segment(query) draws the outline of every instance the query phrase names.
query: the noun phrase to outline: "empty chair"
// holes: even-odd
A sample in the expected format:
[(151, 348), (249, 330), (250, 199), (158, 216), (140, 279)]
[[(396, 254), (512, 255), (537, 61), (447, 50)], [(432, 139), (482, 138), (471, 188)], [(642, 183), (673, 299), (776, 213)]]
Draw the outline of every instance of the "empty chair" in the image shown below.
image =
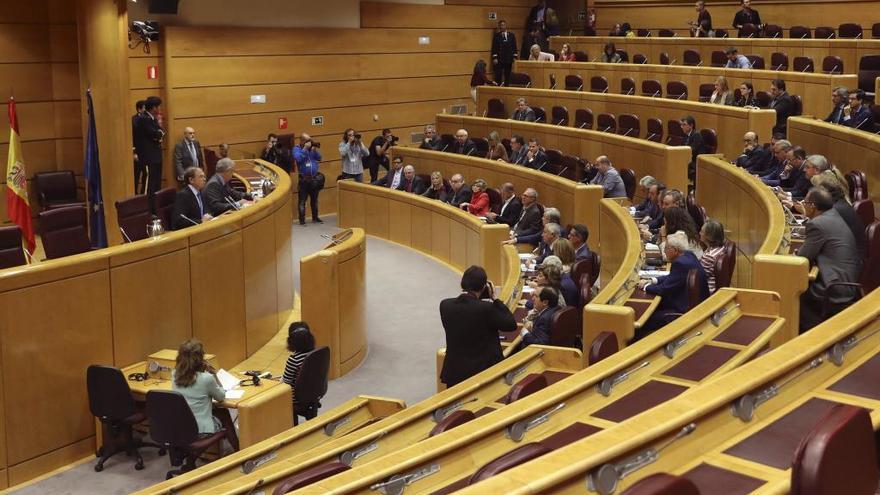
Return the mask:
[(39, 219), (42, 232), (42, 238), (46, 259), (53, 259), (85, 252), (90, 249), (87, 224), (87, 208), (83, 206), (71, 206), (63, 208), (59, 208), (39, 213)]
[(676, 36), (674, 31), (669, 29), (660, 29), (658, 32), (658, 36), (661, 37), (674, 37)]
[(870, 199), (854, 200), (853, 203), (853, 207), (864, 226), (867, 226), (871, 224), (875, 221), (874, 204)]
[(546, 110), (542, 107), (535, 106), (531, 108), (534, 110), (536, 119), (535, 120), (536, 123), (547, 123)]
[(605, 113), (600, 113), (597, 118), (597, 130), (601, 132), (606, 132), (615, 133), (617, 126), (616, 118), (613, 114)]
[(764, 28), (764, 37), (769, 38), (779, 38), (783, 37), (783, 31), (780, 25), (773, 24), (767, 24)]
[(63, 170), (62, 171), (42, 172), (34, 174), (34, 179), (39, 201), (43, 211), (72, 206), (85, 205), (85, 202), (78, 199), (77, 185), (73, 170)]
[(632, 59), (632, 63), (637, 64), (645, 64), (649, 63), (647, 58), (644, 54), (638, 53), (634, 55)]
[(757, 26), (751, 23), (747, 23), (742, 25), (742, 27), (739, 32), (739, 38), (753, 38), (759, 36), (759, 30)]
[(552, 124), (556, 125), (567, 126), (569, 121), (569, 112), (565, 106), (553, 106), (551, 110), (552, 120)]
[(755, 94), (755, 99), (759, 108), (769, 108), (772, 99), (768, 92), (762, 91), (757, 91)]
[(474, 412), (466, 410), (458, 410), (449, 414), (437, 423), (434, 428), (433, 427), (429, 434), (429, 438), (438, 434), (452, 429), (468, 422), (476, 418)]
[(709, 102), (714, 91), (714, 83), (704, 83), (699, 85), (699, 94), (698, 101), (703, 102)]
[(591, 109), (577, 109), (575, 112), (575, 118), (574, 127), (582, 129), (593, 129), (593, 115)]
[(633, 114), (621, 114), (618, 119), (618, 123), (617, 134), (638, 138), (640, 135), (640, 122), (639, 117)]
[(590, 91), (600, 93), (608, 93), (608, 83), (607, 79), (603, 76), (593, 76), (590, 80)]
[(793, 108), (792, 115), (794, 116), (798, 116), (802, 115), (803, 111), (803, 102), (801, 96), (792, 94), (791, 96), (793, 104)]
[(816, 422), (814, 427), (802, 438), (793, 456), (790, 486), (790, 494), (795, 495), (829, 495), (841, 493), (841, 484), (845, 484), (845, 492), (851, 494), (871, 494), (876, 492), (880, 475), (878, 468), (873, 426), (869, 410), (860, 407), (838, 403), (834, 405)]
[(152, 220), (153, 216), (150, 210), (149, 200), (146, 195), (137, 195), (115, 202), (118, 224), (121, 231), (126, 242), (132, 242), (143, 239), (147, 237), (147, 227)]
[(872, 25), (872, 38), (875, 39), (880, 39), (880, 23), (876, 23)]
[(515, 72), (511, 72), (509, 81), (508, 86), (513, 87), (517, 87), (526, 88), (531, 87), (531, 79), (528, 74)]
[(581, 91), (583, 87), (583, 79), (578, 75), (565, 75), (565, 89), (571, 91)]
[(730, 36), (729, 35), (726, 29), (715, 29), (715, 37), (718, 38), (727, 38)]
[(684, 51), (683, 58), (683, 65), (688, 66), (698, 66), (702, 65), (700, 53), (694, 50), (688, 49)]
[(302, 364), (293, 387), (295, 395), (294, 414), (294, 426), (298, 425), (298, 416), (302, 416), (307, 420), (314, 418), (321, 406), (320, 401), (327, 392), (328, 377), (330, 362), (330, 351), (328, 346), (321, 346), (308, 353)]
[(666, 97), (671, 99), (686, 100), (688, 99), (688, 90), (687, 86), (684, 82), (680, 81), (669, 81), (666, 87), (667, 95)]
[(833, 27), (823, 26), (819, 26), (821, 27), (816, 27), (814, 31), (814, 35), (816, 39), (835, 39), (836, 37), (835, 29)]
[(589, 58), (587, 53), (582, 51), (576, 51), (572, 54), (574, 54), (574, 60), (578, 62), (588, 62)]
[(177, 192), (176, 188), (172, 186), (167, 188), (161, 189), (155, 193), (154, 197), (155, 211), (156, 216), (161, 220), (166, 230), (171, 228), (171, 217)]
[(646, 131), (647, 133), (646, 139), (650, 141), (657, 142), (663, 142), (663, 125), (662, 121), (658, 118), (649, 118), (647, 121)]
[(797, 39), (811, 39), (811, 33), (809, 28), (805, 26), (792, 26), (789, 30), (789, 37)]
[(593, 365), (617, 352), (619, 349), (616, 334), (607, 331), (603, 331), (594, 339), (590, 346), (588, 354), (588, 364)]
[(843, 60), (837, 56), (831, 55), (823, 58), (822, 67), (822, 71), (827, 74), (842, 74), (844, 70)]
[(880, 284), (880, 221), (873, 221), (866, 229), (866, 241), (865, 258), (862, 269), (860, 280), (865, 291), (868, 292), (875, 290)]
[[(298, 472), (292, 476), (283, 480), (272, 492), (272, 495), (284, 495), (298, 489), (312, 484), (327, 478), (351, 469), (349, 465), (343, 463), (337, 460), (333, 460), (319, 464)], [(461, 413), (464, 411), (457, 411), (449, 416), (451, 416), (456, 413)]]
[(653, 97), (662, 97), (662, 87), (660, 82), (651, 78), (646, 80), (642, 81), (642, 96)]
[(485, 157), (488, 155), (489, 149), (489, 144), (487, 138), (477, 137), (471, 137), (475, 147), (474, 156)]
[(669, 56), (667, 52), (661, 52), (659, 56), (661, 66), (662, 65), (669, 65), (671, 64)]
[(867, 181), (865, 173), (859, 170), (853, 170), (845, 174), (845, 177), (849, 187), (849, 191), (850, 199), (855, 202), (856, 201), (865, 200), (869, 199)]
[(505, 119), (508, 118), (508, 114), (505, 108), (505, 106), (502, 100), (495, 98), (490, 98), (487, 103), (487, 109), (486, 116), (489, 118)]
[(844, 39), (856, 39), (862, 37), (862, 27), (860, 24), (850, 23), (844, 23), (839, 25), (838, 32), (839, 38)]
[(752, 68), (758, 70), (765, 70), (765, 62), (763, 57), (758, 55), (746, 55), (746, 56), (750, 63)]
[[(91, 365), (87, 368), (86, 381), (90, 411), (104, 426), (103, 445), (98, 448), (97, 455), (100, 459), (93, 469), (99, 472), (104, 469), (104, 463), (111, 457), (122, 451), (136, 459), (135, 470), (144, 469), (143, 459), (138, 449), (145, 446), (159, 448), (156, 444), (143, 442), (134, 438), (133, 426), (146, 420), (146, 414), (138, 411), (125, 377), (120, 369), (109, 366)], [(160, 449), (160, 455), (165, 452)]]
[(23, 265), (26, 264), (26, 260), (22, 243), (22, 238), (21, 229), (15, 224), (10, 226), (0, 227), (0, 269)]
[(859, 64), (858, 77), (858, 87), (867, 93), (869, 97), (874, 97), (875, 87), (875, 81), (877, 77), (880, 77), (880, 55), (869, 55), (861, 57)]
[(180, 458), (174, 452), (186, 458), (180, 469), (167, 472), (166, 479), (193, 470), (197, 459), (211, 446), (218, 443), (227, 436), (226, 430), (221, 428), (216, 432), (208, 436), (200, 436), (196, 420), (185, 398), (179, 392), (167, 390), (150, 390), (146, 397), (146, 410), (150, 420), (150, 435), (152, 439), (162, 446), (172, 451), (170, 458), (173, 463), (175, 458)]
[(637, 29), (637, 36), (640, 37), (650, 37), (651, 35), (651, 31), (646, 29)]
[(550, 341), (549, 345), (563, 347), (576, 347), (576, 340), (581, 334), (581, 329), (578, 325), (578, 316), (579, 311), (574, 307), (568, 306), (556, 312), (552, 317)]
[(682, 146), (686, 141), (686, 136), (681, 128), (680, 122), (677, 120), (669, 120), (667, 123), (667, 130), (668, 136), (666, 140), (666, 143), (671, 146)]
[(780, 52), (773, 52), (771, 55), (771, 64), (770, 70), (781, 71), (787, 71), (788, 69), (789, 60), (787, 54)]
[[(503, 202), (503, 197), (502, 199), (501, 193), (498, 189), (489, 187), (485, 190), (489, 199), (489, 207), (491, 212), (498, 214), (500, 214), (500, 210)], [(426, 183), (430, 183), (430, 178), (425, 182)]]
[(635, 81), (630, 77), (625, 77), (621, 79), (621, 94), (626, 95), (635, 95)]
[(549, 89), (553, 90), (557, 88), (557, 83), (555, 74), (550, 73), (549, 78)]
[(616, 52), (620, 57), (622, 62), (625, 63), (629, 63), (629, 58), (628, 53), (627, 51), (618, 49)]
[(716, 153), (717, 149), (717, 134), (715, 130), (710, 128), (702, 129), (699, 131), (703, 139), (704, 145), (707, 153), (712, 154)]
[(626, 168), (619, 169), (619, 173), (623, 182), (625, 187), (627, 197), (631, 202), (635, 194), (636, 186), (636, 178), (635, 173), (632, 169)]
[(727, 56), (724, 51), (718, 50), (714, 50), (711, 54), (711, 67), (725, 67), (728, 61)]
[(621, 493), (621, 495), (700, 495), (700, 491), (694, 483), (686, 478), (665, 473), (655, 473), (638, 481)]
[(563, 168), (564, 155), (559, 149), (546, 148), (544, 151), (546, 155), (547, 159), (546, 165), (542, 170), (549, 173), (558, 174)]

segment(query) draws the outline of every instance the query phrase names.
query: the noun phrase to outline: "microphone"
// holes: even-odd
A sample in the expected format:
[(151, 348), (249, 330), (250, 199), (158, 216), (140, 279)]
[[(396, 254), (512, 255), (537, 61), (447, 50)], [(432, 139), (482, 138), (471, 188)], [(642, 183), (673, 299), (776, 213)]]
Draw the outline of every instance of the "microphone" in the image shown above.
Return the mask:
[(862, 34), (861, 32), (854, 38), (856, 39), (860, 39), (862, 38)]
[(539, 123), (544, 117), (542, 116), (539, 116), (539, 118), (538, 116), (534, 122), (535, 123)]
[(807, 70), (811, 68), (811, 65), (809, 64), (807, 64), (802, 70), (801, 72), (803, 73), (807, 72)]
[(855, 128), (858, 129), (869, 120), (870, 117), (868, 117), (866, 118), (858, 124)]
[(485, 109), (482, 115), (482, 117), (484, 117), (485, 118), (487, 114), (488, 109)]
[(702, 66), (702, 62), (703, 64), (702, 60), (700, 61), (696, 64), (696, 67), (698, 67)]
[(198, 224), (200, 223), (196, 222), (185, 215), (181, 213), (179, 216), (184, 219), (191, 223), (193, 225), (200, 225)]
[(525, 88), (530, 88), (531, 86), (531, 81), (530, 81), (526, 84)]
[(656, 90), (651, 96), (653, 99), (653, 97), (657, 97), (660, 93), (660, 90)]
[(828, 72), (831, 74), (835, 74), (838, 68), (838, 65), (836, 65)]
[(583, 87), (583, 84), (579, 85), (576, 91), (581, 91)]
[(749, 60), (749, 63), (750, 69), (754, 67), (754, 65), (757, 60), (756, 58), (756, 60), (752, 61), (754, 60)]
[(686, 95), (686, 93), (683, 93), (681, 94), (675, 99), (679, 100), (683, 99)]
[(650, 140), (657, 135), (656, 133), (652, 133), (646, 137), (646, 141), (647, 140), (651, 141)]
[(332, 245), (337, 245), (341, 243), (343, 241), (327, 234), (320, 234), (320, 237), (324, 238), (332, 243)]
[(808, 33), (804, 33), (800, 38), (803, 39), (807, 37), (808, 35)]
[(466, 156), (470, 156), (475, 150), (475, 146), (474, 148), (471, 148), (466, 154)]
[(773, 70), (778, 71), (780, 71), (782, 69), (783, 65), (784, 64), (780, 64)]
[(563, 173), (567, 171), (568, 167), (564, 167), (558, 174), (555, 175), (560, 176), (562, 176)]
[(601, 131), (602, 132), (608, 132), (611, 128), (612, 126), (610, 125), (608, 126)]
[(772, 39), (774, 39), (778, 37), (779, 37), (780, 32), (779, 34), (779, 32), (775, 32), (773, 36), (772, 35)]
[(642, 64), (646, 64), (648, 63), (648, 59), (646, 58), (640, 63)]
[(674, 65), (677, 60), (678, 59), (672, 59), (669, 63), (669, 65)]
[(230, 205), (234, 208), (233, 209), (237, 211), (241, 209), (241, 207), (234, 201), (228, 196), (224, 196), (224, 200)]
[(628, 136), (633, 130), (634, 129), (630, 128), (622, 135), (624, 136)]
[(607, 87), (603, 89), (602, 94), (604, 94), (608, 92), (608, 88)]
[(750, 33), (747, 37), (748, 38), (752, 38), (754, 37), (754, 33)]
[(832, 39), (834, 37), (834, 33), (832, 32), (825, 38), (828, 39)]
[(127, 243), (129, 243), (133, 242), (124, 229), (120, 226), (119, 228), (121, 232)]
[(581, 129), (583, 129), (588, 123), (589, 122), (584, 122), (578, 127)]
[(441, 151), (440, 149), (440, 152), (444, 152), (448, 149), (449, 145), (450, 144), (446, 144), (442, 149)]
[(561, 118), (555, 125), (562, 125), (565, 120), (565, 118)]
[(540, 171), (545, 167), (548, 162), (546, 161), (545, 161), (535, 170)]

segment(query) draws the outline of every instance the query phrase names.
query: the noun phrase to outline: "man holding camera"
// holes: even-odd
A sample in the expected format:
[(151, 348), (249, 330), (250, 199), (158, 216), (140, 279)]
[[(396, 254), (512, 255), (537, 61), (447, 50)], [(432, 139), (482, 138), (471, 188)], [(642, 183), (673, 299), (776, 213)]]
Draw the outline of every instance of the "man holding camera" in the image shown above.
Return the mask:
[(299, 176), (298, 187), (298, 203), (299, 225), (305, 225), (305, 204), (307, 197), (310, 202), (313, 223), (323, 223), (318, 214), (318, 193), (324, 186), (324, 175), (319, 173), (319, 164), (322, 156), (319, 151), (320, 143), (313, 141), (308, 134), (302, 133), (300, 139), (300, 144), (293, 149), (293, 156)]
[(269, 133), (267, 137), (267, 141), (263, 151), (262, 152), (260, 158), (277, 166), (289, 173), (291, 172), (290, 161), (290, 157), (285, 152), (278, 139), (277, 135), (273, 133)]
[(365, 145), (361, 142), (361, 135), (351, 128), (347, 128), (343, 136), (343, 139), (338, 148), (342, 161), (342, 174), (343, 178), (353, 178), (359, 182), (363, 182), (363, 174), (364, 170), (363, 163), (363, 159), (369, 156), (369, 152)]
[(371, 183), (376, 181), (378, 177), (378, 169), (380, 165), (385, 168), (386, 172), (389, 170), (389, 160), (387, 152), (389, 148), (396, 145), (399, 138), (393, 135), (390, 129), (382, 129), (382, 134), (373, 139), (369, 147), (370, 156), (369, 159), (370, 181)]

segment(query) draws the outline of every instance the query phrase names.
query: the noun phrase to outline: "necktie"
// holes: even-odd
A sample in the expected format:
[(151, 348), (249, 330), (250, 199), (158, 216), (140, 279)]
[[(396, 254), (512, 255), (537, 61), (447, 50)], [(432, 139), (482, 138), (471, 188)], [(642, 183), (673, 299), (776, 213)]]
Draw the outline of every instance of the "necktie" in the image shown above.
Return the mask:
[(194, 145), (192, 141), (188, 141), (188, 145), (190, 153), (192, 157), (193, 162), (193, 166), (198, 166), (198, 160)]
[(507, 42), (507, 34), (505, 31), (503, 34), (503, 41)]
[(199, 217), (200, 218), (204, 217), (204, 212), (202, 198), (201, 194), (200, 192), (196, 194), (196, 197), (200, 212)]

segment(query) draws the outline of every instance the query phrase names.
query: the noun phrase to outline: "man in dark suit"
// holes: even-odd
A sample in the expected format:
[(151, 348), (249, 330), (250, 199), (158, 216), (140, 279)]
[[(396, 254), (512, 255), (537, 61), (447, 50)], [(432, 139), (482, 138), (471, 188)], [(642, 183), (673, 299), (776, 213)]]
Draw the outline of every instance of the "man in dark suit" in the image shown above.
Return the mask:
[(512, 314), (505, 304), (494, 296), (494, 287), (488, 282), (485, 270), (478, 266), (472, 266), (465, 270), (461, 280), (462, 293), (457, 297), (443, 300), (440, 304), (440, 314), (446, 337), (446, 354), (440, 376), (442, 382), (451, 387), (483, 371), (502, 360), (499, 332), (509, 332), (516, 329), (516, 322)]
[(750, 0), (741, 0), (742, 9), (736, 13), (732, 23), (734, 28), (738, 29), (739, 31), (738, 37), (742, 38), (749, 37), (743, 34), (742, 29), (745, 24), (753, 24), (757, 29), (761, 30), (763, 27), (759, 13), (755, 10), (751, 8)]
[(403, 159), (399, 156), (395, 156), (392, 161), (392, 168), (383, 177), (372, 184), (393, 189), (398, 189), (403, 179)]
[(419, 147), (420, 149), (424, 149), (437, 151), (441, 151), (443, 147), (443, 144), (441, 140), (437, 135), (435, 127), (432, 125), (426, 125), (424, 131), (424, 138), (422, 142)]
[(525, 98), (518, 98), (516, 104), (517, 102), (517, 107), (512, 115), (511, 119), (516, 121), (535, 122), (536, 120), (536, 115), (533, 109), (528, 106)]
[(218, 216), (230, 210), (238, 210), (241, 206), (241, 202), (254, 199), (249, 193), (244, 193), (230, 187), (229, 182), (233, 177), (235, 169), (235, 165), (234, 161), (228, 158), (224, 158), (217, 161), (215, 174), (208, 180), (203, 192), (203, 197), (206, 204), (206, 211), (213, 216)]
[(559, 224), (550, 222), (544, 224), (538, 245), (533, 251), (536, 256), (535, 261), (539, 264), (543, 263), (544, 259), (549, 256), (553, 255), (553, 246), (557, 240), (561, 237), (561, 227)]
[(522, 212), (519, 218), (512, 228), (511, 240), (506, 242), (520, 242), (521, 238), (539, 235), (543, 228), (542, 213), (539, 204), (537, 203), (538, 195), (537, 191), (532, 188), (528, 188), (522, 193), (521, 200), (523, 207)]
[(849, 92), (847, 88), (842, 86), (834, 88), (832, 95), (832, 100), (834, 107), (832, 111), (824, 121), (835, 124), (842, 124), (844, 117), (844, 109), (849, 102)]
[(773, 158), (770, 166), (764, 173), (758, 174), (759, 178), (767, 185), (775, 186), (779, 185), (779, 179), (781, 175), (785, 170), (788, 164), (788, 153), (792, 148), (792, 144), (787, 140), (782, 139), (775, 142), (772, 147), (773, 153)]
[(511, 227), (518, 221), (522, 211), (523, 206), (516, 194), (515, 189), (512, 183), (506, 183), (502, 185), (501, 192), (503, 202), (499, 214), (492, 212), (487, 213), (487, 218), (496, 223), (506, 224)]
[(200, 223), (204, 220), (209, 220), (213, 217), (209, 212), (202, 192), (206, 184), (206, 177), (203, 169), (192, 167), (185, 171), (184, 176), (185, 185), (177, 194), (172, 214), (172, 230), (180, 230)]
[(537, 139), (533, 138), (529, 140), (527, 153), (526, 154), (523, 165), (531, 169), (540, 170), (546, 166), (548, 159), (546, 155), (541, 148)]
[(634, 341), (644, 338), (674, 319), (676, 313), (684, 313), (690, 308), (688, 286), (687, 282), (690, 270), (696, 270), (700, 302), (704, 300), (709, 296), (709, 292), (705, 272), (696, 256), (689, 249), (689, 243), (686, 232), (680, 230), (667, 236), (665, 251), (667, 259), (671, 262), (670, 275), (640, 281), (639, 286), (648, 293), (661, 296), (661, 301), (656, 311), (651, 315), (642, 328), (636, 331)]
[(468, 132), (464, 129), (459, 129), (456, 133), (456, 140), (453, 146), (453, 153), (471, 156), (476, 152), (476, 147), (473, 141), (469, 139)]
[(495, 81), (499, 86), (504, 85), (509, 85), (511, 71), (514, 60), (518, 58), (518, 53), (515, 35), (507, 30), (507, 24), (505, 20), (498, 21), (498, 32), (494, 33), (492, 44), (492, 60), (495, 70)]
[(791, 191), (802, 182), (804, 174), (804, 166), (806, 158), (806, 150), (799, 146), (793, 146), (787, 153), (787, 164), (780, 174), (778, 184), (769, 183), (767, 184), (773, 186), (777, 185), (785, 191)]
[(184, 171), (188, 168), (192, 167), (196, 167), (204, 169), (204, 159), (201, 147), (199, 141), (195, 139), (195, 130), (191, 127), (184, 128), (184, 138), (175, 145), (173, 157), (177, 180), (182, 184)]
[(865, 94), (863, 90), (858, 89), (849, 95), (849, 104), (844, 110), (843, 124), (852, 128), (873, 132), (874, 128), (874, 121), (872, 112), (865, 103)]
[[(858, 282), (861, 266), (860, 257), (853, 234), (834, 207), (834, 203), (831, 195), (826, 189), (816, 187), (809, 190), (804, 205), (806, 214), (810, 219), (806, 225), (806, 237), (804, 243), (797, 251), (797, 255), (807, 258), (812, 266), (818, 266), (818, 276), (801, 296), (800, 307), (800, 332), (802, 333), (822, 322), (824, 318), (842, 310), (858, 296), (854, 287), (829, 287), (834, 282)], [(823, 315), (824, 300), (828, 296), (830, 314)]]
[(510, 142), (511, 152), (508, 157), (508, 163), (516, 165), (524, 165), (528, 151), (523, 137), (518, 135), (512, 135)]
[(577, 261), (593, 257), (588, 246), (589, 230), (584, 224), (574, 224), (568, 234), (568, 238), (575, 252), (575, 257)]
[(472, 198), (472, 190), (465, 182), (464, 177), (460, 174), (455, 174), (450, 178), (450, 182), (453, 192), (449, 199), (448, 204), (458, 209), (462, 203), (469, 203)]
[(706, 152), (702, 136), (696, 128), (695, 117), (688, 115), (680, 120), (680, 125), (682, 130), (686, 137), (685, 145), (690, 147), (692, 151), (692, 158), (688, 166), (688, 178), (695, 181), (696, 163), (697, 156)]
[(785, 82), (781, 79), (774, 79), (771, 83), (771, 95), (773, 98), (769, 107), (776, 111), (776, 123), (773, 129), (773, 133), (779, 133), (784, 136), (787, 135), (787, 119), (795, 113), (795, 106), (791, 97), (786, 91), (786, 87)]
[(534, 344), (545, 345), (549, 345), (551, 341), (551, 335), (553, 316), (561, 309), (558, 304), (559, 299), (556, 290), (550, 287), (543, 287), (534, 300), (534, 308), (538, 315), (533, 321), (527, 323), (521, 331), (522, 339), (522, 346)]
[(135, 188), (137, 194), (147, 194), (150, 198), (151, 208), (153, 208), (153, 195), (161, 187), (162, 171), (162, 150), (161, 143), (165, 133), (159, 124), (159, 108), (161, 104), (161, 99), (155, 96), (150, 96), (145, 100), (144, 111), (135, 121), (134, 136), (133, 142), (138, 159), (135, 174)]
[(403, 170), (403, 178), (397, 188), (397, 190), (407, 192), (419, 195), (423, 194), (426, 190), (426, 186), (421, 177), (417, 176), (412, 165), (406, 165)]
[(745, 133), (743, 137), (744, 147), (742, 154), (736, 158), (735, 162), (737, 166), (749, 170), (763, 171), (767, 169), (772, 156), (769, 150), (760, 143), (757, 133), (750, 131)]

